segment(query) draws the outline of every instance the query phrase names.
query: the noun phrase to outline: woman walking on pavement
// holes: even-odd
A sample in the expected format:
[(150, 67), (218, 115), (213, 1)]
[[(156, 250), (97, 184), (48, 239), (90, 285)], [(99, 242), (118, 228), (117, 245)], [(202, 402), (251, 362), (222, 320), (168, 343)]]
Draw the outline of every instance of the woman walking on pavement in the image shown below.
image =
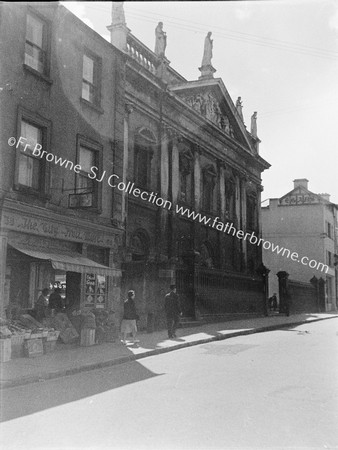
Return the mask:
[(124, 312), (123, 319), (121, 325), (122, 343), (126, 344), (127, 336), (128, 332), (132, 334), (133, 343), (140, 342), (136, 339), (137, 327), (136, 322), (139, 318), (136, 312), (135, 301), (134, 303), (135, 293), (133, 290), (128, 290), (127, 298), (124, 303)]

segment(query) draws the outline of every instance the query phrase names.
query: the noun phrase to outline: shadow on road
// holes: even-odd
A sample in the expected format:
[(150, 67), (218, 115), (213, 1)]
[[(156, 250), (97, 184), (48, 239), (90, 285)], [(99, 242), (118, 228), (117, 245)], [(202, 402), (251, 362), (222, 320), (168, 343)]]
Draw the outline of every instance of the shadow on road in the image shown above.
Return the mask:
[(147, 369), (140, 363), (136, 361), (133, 361), (125, 364), (84, 372), (74, 375), (46, 381), (3, 390), (1, 393), (1, 421), (3, 422), (75, 401), (106, 392), (113, 389), (120, 388), (129, 384), (146, 380), (161, 375), (154, 373)]

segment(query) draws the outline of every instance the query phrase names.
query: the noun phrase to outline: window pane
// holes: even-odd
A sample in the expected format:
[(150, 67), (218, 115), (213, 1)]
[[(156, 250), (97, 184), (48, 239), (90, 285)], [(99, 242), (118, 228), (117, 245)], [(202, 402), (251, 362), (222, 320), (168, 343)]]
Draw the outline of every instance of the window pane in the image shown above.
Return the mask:
[(138, 150), (137, 159), (137, 175), (136, 173), (137, 184), (141, 187), (147, 188), (148, 186), (148, 172), (149, 168), (148, 157), (148, 153), (146, 150), (140, 149)]
[(28, 43), (26, 43), (25, 58), (25, 63), (34, 69), (42, 73), (44, 68), (43, 63), (43, 51), (35, 47)]
[(43, 23), (35, 17), (28, 15), (27, 18), (27, 32), (26, 39), (37, 46), (42, 49), (43, 45)]
[(79, 163), (82, 171), (90, 173), (90, 169), (95, 165), (95, 153), (92, 151), (84, 147), (80, 147)]
[(94, 63), (93, 59), (89, 58), (88, 56), (84, 55), (83, 58), (83, 79), (91, 83), (92, 84), (94, 84)]
[(94, 87), (86, 82), (84, 81), (83, 80), (82, 87), (82, 98), (92, 103), (94, 102)]
[(19, 184), (30, 187), (37, 190), (39, 189), (40, 175), (40, 161), (34, 158), (24, 155), (20, 155), (19, 168), (19, 175), (18, 180)]

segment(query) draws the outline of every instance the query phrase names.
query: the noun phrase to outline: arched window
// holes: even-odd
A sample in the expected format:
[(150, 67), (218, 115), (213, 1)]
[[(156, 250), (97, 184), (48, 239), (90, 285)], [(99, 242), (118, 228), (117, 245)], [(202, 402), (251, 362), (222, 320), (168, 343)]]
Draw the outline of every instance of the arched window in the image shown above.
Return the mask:
[(135, 261), (142, 261), (146, 260), (149, 253), (149, 240), (148, 236), (146, 232), (142, 230), (139, 230), (135, 232), (131, 238), (130, 243), (130, 248), (132, 256), (132, 260)]
[(231, 219), (235, 219), (236, 209), (236, 186), (235, 179), (231, 176), (225, 179), (225, 201), (226, 217)]
[(246, 200), (246, 226), (247, 230), (252, 231), (256, 230), (257, 226), (257, 197), (256, 193), (252, 191), (248, 191), (247, 193)]
[(203, 170), (202, 179), (202, 208), (206, 211), (213, 211), (214, 207), (214, 192), (216, 184), (216, 171), (213, 165), (209, 165)]
[(138, 131), (135, 136), (134, 155), (134, 176), (135, 184), (139, 187), (146, 189), (150, 189), (151, 183), (151, 163), (155, 147), (157, 142), (155, 137), (152, 131), (142, 126)]
[(180, 153), (179, 160), (179, 164), (180, 186), (180, 200), (184, 202), (190, 203), (192, 196), (192, 183), (193, 163), (193, 158), (189, 150), (184, 152)]

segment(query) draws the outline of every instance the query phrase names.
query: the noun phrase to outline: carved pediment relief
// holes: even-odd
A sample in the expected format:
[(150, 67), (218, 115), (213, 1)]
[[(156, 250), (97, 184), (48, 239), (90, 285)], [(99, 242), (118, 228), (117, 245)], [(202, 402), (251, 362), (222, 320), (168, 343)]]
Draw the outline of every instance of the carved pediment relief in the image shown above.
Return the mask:
[(209, 92), (202, 93), (204, 94), (199, 93), (194, 95), (187, 96), (183, 96), (182, 99), (190, 106), (195, 110), (218, 126), (222, 130), (228, 134), (232, 137), (235, 137), (233, 128), (228, 117), (221, 109), (220, 104), (214, 95)]

